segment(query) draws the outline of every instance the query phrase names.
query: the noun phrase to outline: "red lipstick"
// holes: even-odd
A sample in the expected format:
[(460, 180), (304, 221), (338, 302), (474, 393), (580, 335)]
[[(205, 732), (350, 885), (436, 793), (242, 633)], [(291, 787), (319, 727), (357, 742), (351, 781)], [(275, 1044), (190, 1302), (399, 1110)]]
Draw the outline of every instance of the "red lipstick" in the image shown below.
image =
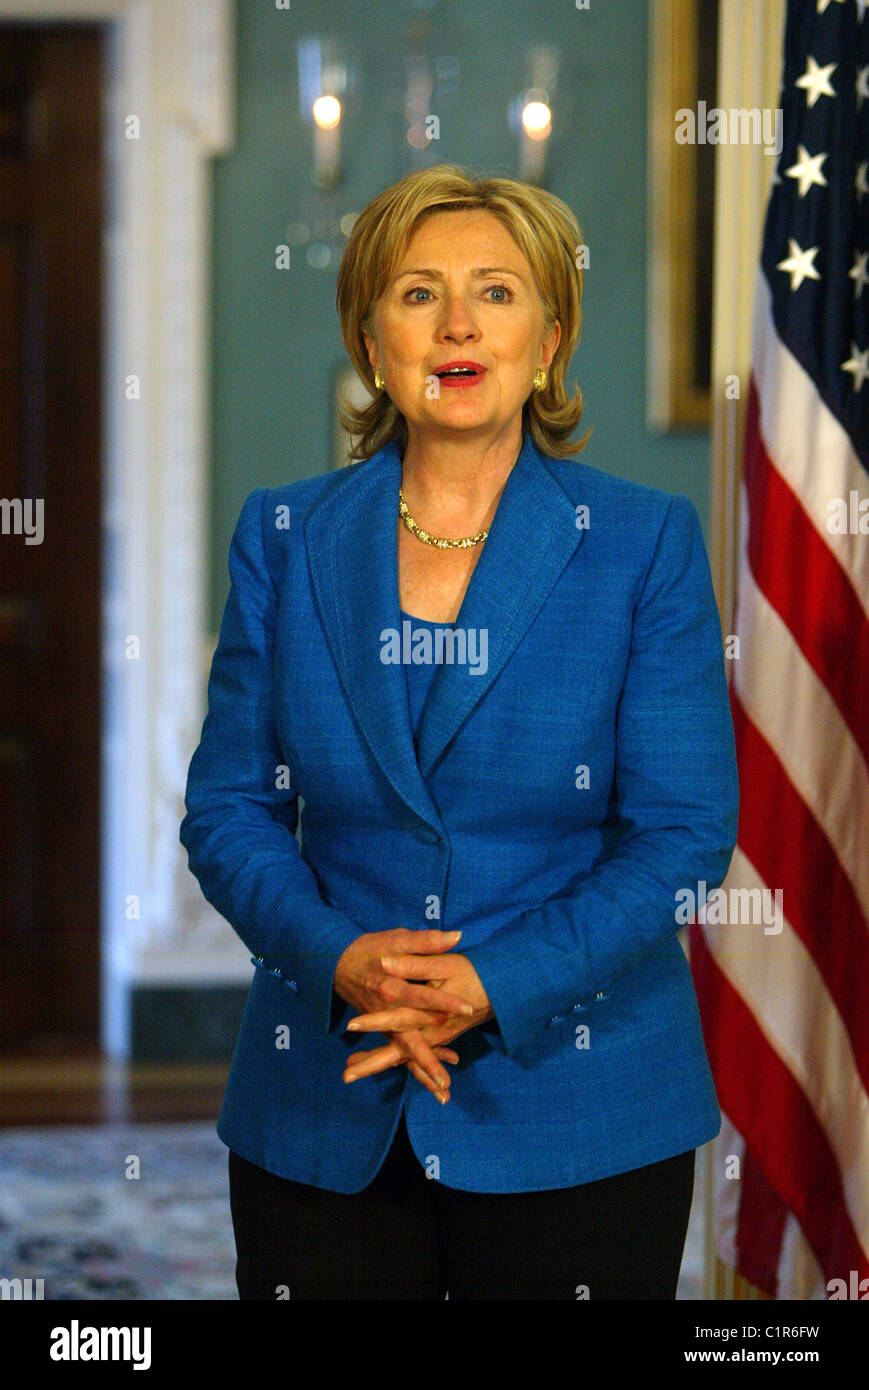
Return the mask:
[(469, 360), (455, 360), (442, 364), (434, 373), (443, 385), (453, 388), (465, 388), (478, 384), (483, 378), (487, 369), (477, 362)]

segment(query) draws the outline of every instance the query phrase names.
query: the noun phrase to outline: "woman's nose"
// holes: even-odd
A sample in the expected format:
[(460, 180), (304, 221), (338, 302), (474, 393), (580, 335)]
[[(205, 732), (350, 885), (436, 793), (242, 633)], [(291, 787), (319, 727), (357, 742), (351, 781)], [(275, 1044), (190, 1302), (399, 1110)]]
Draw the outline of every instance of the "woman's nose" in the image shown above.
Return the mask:
[(460, 333), (464, 336), (470, 336), (477, 332), (478, 328), (472, 308), (463, 295), (454, 294), (445, 296), (440, 324), (441, 331), (453, 335)]

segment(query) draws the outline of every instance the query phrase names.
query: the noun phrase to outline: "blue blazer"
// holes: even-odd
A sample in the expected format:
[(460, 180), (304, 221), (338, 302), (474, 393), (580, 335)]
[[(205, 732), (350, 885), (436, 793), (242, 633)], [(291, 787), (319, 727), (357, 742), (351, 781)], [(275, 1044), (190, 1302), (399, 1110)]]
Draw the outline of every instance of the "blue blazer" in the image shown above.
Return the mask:
[[(397, 572), (397, 505), (401, 463), (396, 443), (345, 469), (248, 496), (229, 550), (231, 585), (210, 678), (208, 714), (190, 768), (181, 838), (202, 891), (246, 943), (255, 967), (218, 1126), (220, 1138), (239, 1155), (280, 1176), (345, 1193), (362, 1191), (382, 1164), (403, 1110), (418, 1159), (447, 1186), (485, 1193), (566, 1187), (622, 1172), (695, 1147), (718, 1133), (720, 1113), (702, 1038), (691, 976), (677, 933), (678, 890), (722, 883), (736, 839), (738, 789), (720, 627), (701, 528), (691, 501), (541, 454), (526, 436), (466, 592), (457, 627), (486, 635), (486, 662), (445, 661), (437, 669), (414, 741), (403, 664), (387, 661), (389, 630), (401, 630)], [(402, 1067), (349, 1084), (341, 1081), (347, 1053), (385, 1042), (383, 1035), (344, 1032), (355, 1010), (333, 993), (333, 971), (344, 948), (362, 932), (435, 926), (464, 932), (457, 949), (474, 962), (496, 1018), (456, 1038), (450, 1102), (444, 1107)]]

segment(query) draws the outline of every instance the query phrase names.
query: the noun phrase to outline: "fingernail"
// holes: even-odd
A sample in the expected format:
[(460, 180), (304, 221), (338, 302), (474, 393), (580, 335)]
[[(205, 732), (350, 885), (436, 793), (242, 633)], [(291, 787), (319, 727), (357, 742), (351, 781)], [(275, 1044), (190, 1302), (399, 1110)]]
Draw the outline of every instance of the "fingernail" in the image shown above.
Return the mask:
[(437, 1098), (441, 1104), (446, 1104), (449, 1098), (447, 1095), (441, 1095), (437, 1097)]
[(461, 1014), (465, 1016), (472, 1016), (474, 1012), (473, 1006), (468, 1005), (470, 1004), (464, 1004), (461, 1009)]
[(347, 1031), (359, 1031), (359, 1025), (355, 1021), (350, 1021), (346, 1026)]
[(381, 964), (387, 968), (395, 966), (396, 962), (395, 958), (390, 956), (383, 956), (381, 959)]
[(448, 1086), (448, 1081), (436, 1077), (438, 1085), (443, 1089), (446, 1089)]
[(345, 1082), (351, 1082), (358, 1079), (359, 1073), (357, 1072), (347, 1072), (344, 1077)]
[(459, 939), (463, 933), (459, 930), (455, 930), (448, 933), (448, 936), (455, 939)]

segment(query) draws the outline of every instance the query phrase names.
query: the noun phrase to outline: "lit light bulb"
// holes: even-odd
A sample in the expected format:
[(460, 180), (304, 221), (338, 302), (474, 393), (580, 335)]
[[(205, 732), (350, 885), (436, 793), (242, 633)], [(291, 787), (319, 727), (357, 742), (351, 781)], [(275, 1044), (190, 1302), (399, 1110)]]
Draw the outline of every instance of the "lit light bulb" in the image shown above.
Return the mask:
[(551, 112), (548, 105), (539, 101), (530, 101), (523, 108), (521, 117), (523, 128), (529, 138), (536, 140), (542, 140), (547, 138), (551, 131)]
[(327, 130), (334, 129), (339, 123), (341, 119), (341, 104), (336, 97), (325, 95), (320, 95), (313, 104), (312, 112), (315, 122), (320, 129)]

